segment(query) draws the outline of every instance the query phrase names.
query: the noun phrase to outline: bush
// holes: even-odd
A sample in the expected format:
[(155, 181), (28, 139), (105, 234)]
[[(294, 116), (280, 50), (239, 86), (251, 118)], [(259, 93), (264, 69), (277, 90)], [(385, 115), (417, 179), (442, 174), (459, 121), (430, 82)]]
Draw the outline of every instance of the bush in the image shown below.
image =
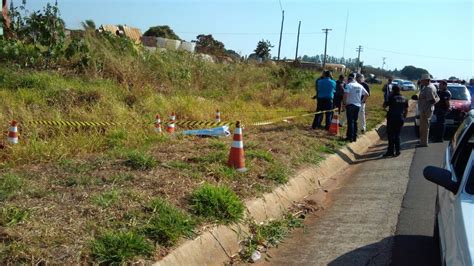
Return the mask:
[(106, 233), (91, 243), (91, 252), (93, 257), (101, 264), (122, 264), (137, 256), (148, 256), (152, 254), (154, 250), (153, 245), (146, 240), (143, 236), (130, 231), (126, 232), (120, 232), (116, 233), (110, 232)]
[(157, 241), (161, 245), (169, 247), (175, 244), (181, 236), (192, 237), (195, 222), (190, 215), (179, 209), (162, 199), (156, 198), (151, 203), (149, 207), (153, 212), (153, 214), (149, 222), (145, 227), (145, 231), (148, 237)]
[(125, 162), (125, 165), (130, 167), (135, 170), (141, 170), (143, 171), (152, 169), (157, 166), (157, 161), (150, 155), (149, 155), (142, 152), (133, 151), (135, 152), (131, 152), (126, 155), (127, 159)]
[(16, 194), (23, 184), (23, 180), (18, 176), (14, 174), (3, 174), (5, 175), (0, 175), (0, 201), (4, 201)]
[(205, 184), (193, 192), (191, 196), (191, 207), (194, 213), (202, 217), (214, 219), (221, 223), (228, 224), (226, 223), (236, 222), (243, 218), (244, 212), (244, 204), (234, 192), (230, 188), (223, 186), (216, 186)]

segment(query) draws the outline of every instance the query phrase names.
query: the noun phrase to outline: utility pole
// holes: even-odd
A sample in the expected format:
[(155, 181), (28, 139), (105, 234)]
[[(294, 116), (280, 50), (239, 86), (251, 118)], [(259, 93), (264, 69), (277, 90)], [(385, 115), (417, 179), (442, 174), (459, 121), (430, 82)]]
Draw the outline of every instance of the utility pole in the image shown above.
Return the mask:
[(296, 52), (295, 57), (295, 61), (297, 61), (298, 57), (298, 53), (299, 41), (300, 33), (301, 21), (299, 21), (298, 31), (297, 38)]
[(327, 29), (322, 29), (322, 30), (325, 34), (326, 35), (325, 38), (325, 47), (324, 51), (323, 66), (323, 70), (325, 69), (327, 56), (327, 40), (328, 32), (332, 30), (332, 29), (325, 28)]
[(360, 73), (360, 54), (363, 50), (363, 48), (360, 44), (357, 49), (356, 47), (356, 51), (358, 52), (357, 67), (357, 73)]
[(282, 10), (282, 19), (281, 26), (280, 37), (279, 41), (278, 54), (278, 62), (280, 59), (280, 53), (281, 47), (282, 35), (284, 23), (284, 10)]
[(382, 70), (383, 70), (386, 63), (386, 61), (385, 63), (386, 57), (383, 57), (383, 59)]

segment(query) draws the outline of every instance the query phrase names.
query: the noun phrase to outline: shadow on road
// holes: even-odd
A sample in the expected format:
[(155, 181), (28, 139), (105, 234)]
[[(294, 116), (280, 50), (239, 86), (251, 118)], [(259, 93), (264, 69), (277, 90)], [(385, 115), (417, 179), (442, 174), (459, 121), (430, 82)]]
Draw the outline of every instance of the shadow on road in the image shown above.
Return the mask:
[[(386, 151), (387, 146), (386, 139), (386, 126), (382, 125), (377, 131), (380, 139), (386, 141), (383, 143), (379, 143), (372, 146), (363, 154), (359, 154), (355, 152), (348, 146), (346, 147), (356, 160), (352, 159), (347, 155), (340, 151), (337, 151), (337, 153), (343, 160), (349, 164), (354, 165), (373, 160), (388, 159), (393, 159), (391, 158), (384, 158), (383, 155)], [(402, 130), (401, 139), (401, 150), (414, 149), (418, 143), (418, 139), (414, 132), (414, 127), (412, 123), (415, 119), (412, 117), (408, 117), (406, 121), (405, 125)]]
[[(402, 265), (407, 266), (414, 265), (421, 266), (426, 265), (435, 266), (440, 265), (439, 260), (439, 253), (435, 244), (434, 238), (429, 236), (413, 235), (397, 235), (397, 236), (385, 238), (379, 242), (368, 245), (354, 250), (340, 256), (328, 264), (329, 266), (356, 265), (391, 265), (395, 266)], [(391, 252), (390, 252), (393, 242), (398, 243), (407, 247), (405, 254), (395, 254), (389, 259)], [(419, 256), (421, 251), (425, 256)]]

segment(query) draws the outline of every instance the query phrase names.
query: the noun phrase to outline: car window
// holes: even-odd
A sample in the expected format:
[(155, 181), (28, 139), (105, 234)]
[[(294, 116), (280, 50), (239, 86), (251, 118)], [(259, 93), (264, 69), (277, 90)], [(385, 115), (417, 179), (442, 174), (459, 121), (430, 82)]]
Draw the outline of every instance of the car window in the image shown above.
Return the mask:
[(457, 147), (459, 143), (461, 137), (468, 127), (470, 123), (470, 119), (468, 118), (467, 117), (460, 125), (456, 131), (450, 143), (449, 148), (451, 156), (454, 154), (454, 151)]
[(448, 86), (448, 89), (451, 93), (451, 99), (456, 100), (468, 100), (469, 98), (469, 94), (467, 90), (468, 89), (463, 86)]
[(454, 150), (454, 154), (451, 161), (456, 177), (456, 179), (459, 183), (463, 175), (466, 168), (467, 163), (472, 150), (474, 147), (474, 137), (472, 133), (474, 128), (470, 128), (468, 132), (467, 131), (465, 135), (460, 141), (458, 140), (457, 148)]
[[(472, 167), (471, 170), (470, 174), (469, 174), (465, 189), (468, 194), (474, 195), (474, 167)], [(473, 163), (474, 165), (474, 162), (472, 162)]]

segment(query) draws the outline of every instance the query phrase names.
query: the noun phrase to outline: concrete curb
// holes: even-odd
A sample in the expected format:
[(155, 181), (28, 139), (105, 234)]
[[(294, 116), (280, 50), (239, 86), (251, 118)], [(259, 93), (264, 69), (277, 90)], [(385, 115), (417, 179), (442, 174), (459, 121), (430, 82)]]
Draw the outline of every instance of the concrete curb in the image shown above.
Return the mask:
[[(358, 155), (363, 153), (372, 145), (378, 141), (385, 132), (385, 123), (381, 123), (373, 130), (359, 137), (357, 141), (349, 144), (345, 147), (341, 149), (335, 154), (330, 155), (317, 166), (310, 167), (300, 170), (287, 184), (279, 186), (272, 192), (264, 194), (262, 198), (254, 199), (246, 201), (247, 217), (250, 217), (258, 223), (270, 219), (276, 219), (284, 215), (294, 202), (301, 201), (307, 196), (313, 193), (334, 176), (343, 171), (357, 159)], [(219, 225), (202, 234), (195, 239), (186, 241), (161, 260), (153, 265), (221, 265), (229, 260), (230, 256), (239, 252), (240, 248), (239, 242), (248, 234), (248, 229), (246, 225), (242, 224), (226, 226)]]

